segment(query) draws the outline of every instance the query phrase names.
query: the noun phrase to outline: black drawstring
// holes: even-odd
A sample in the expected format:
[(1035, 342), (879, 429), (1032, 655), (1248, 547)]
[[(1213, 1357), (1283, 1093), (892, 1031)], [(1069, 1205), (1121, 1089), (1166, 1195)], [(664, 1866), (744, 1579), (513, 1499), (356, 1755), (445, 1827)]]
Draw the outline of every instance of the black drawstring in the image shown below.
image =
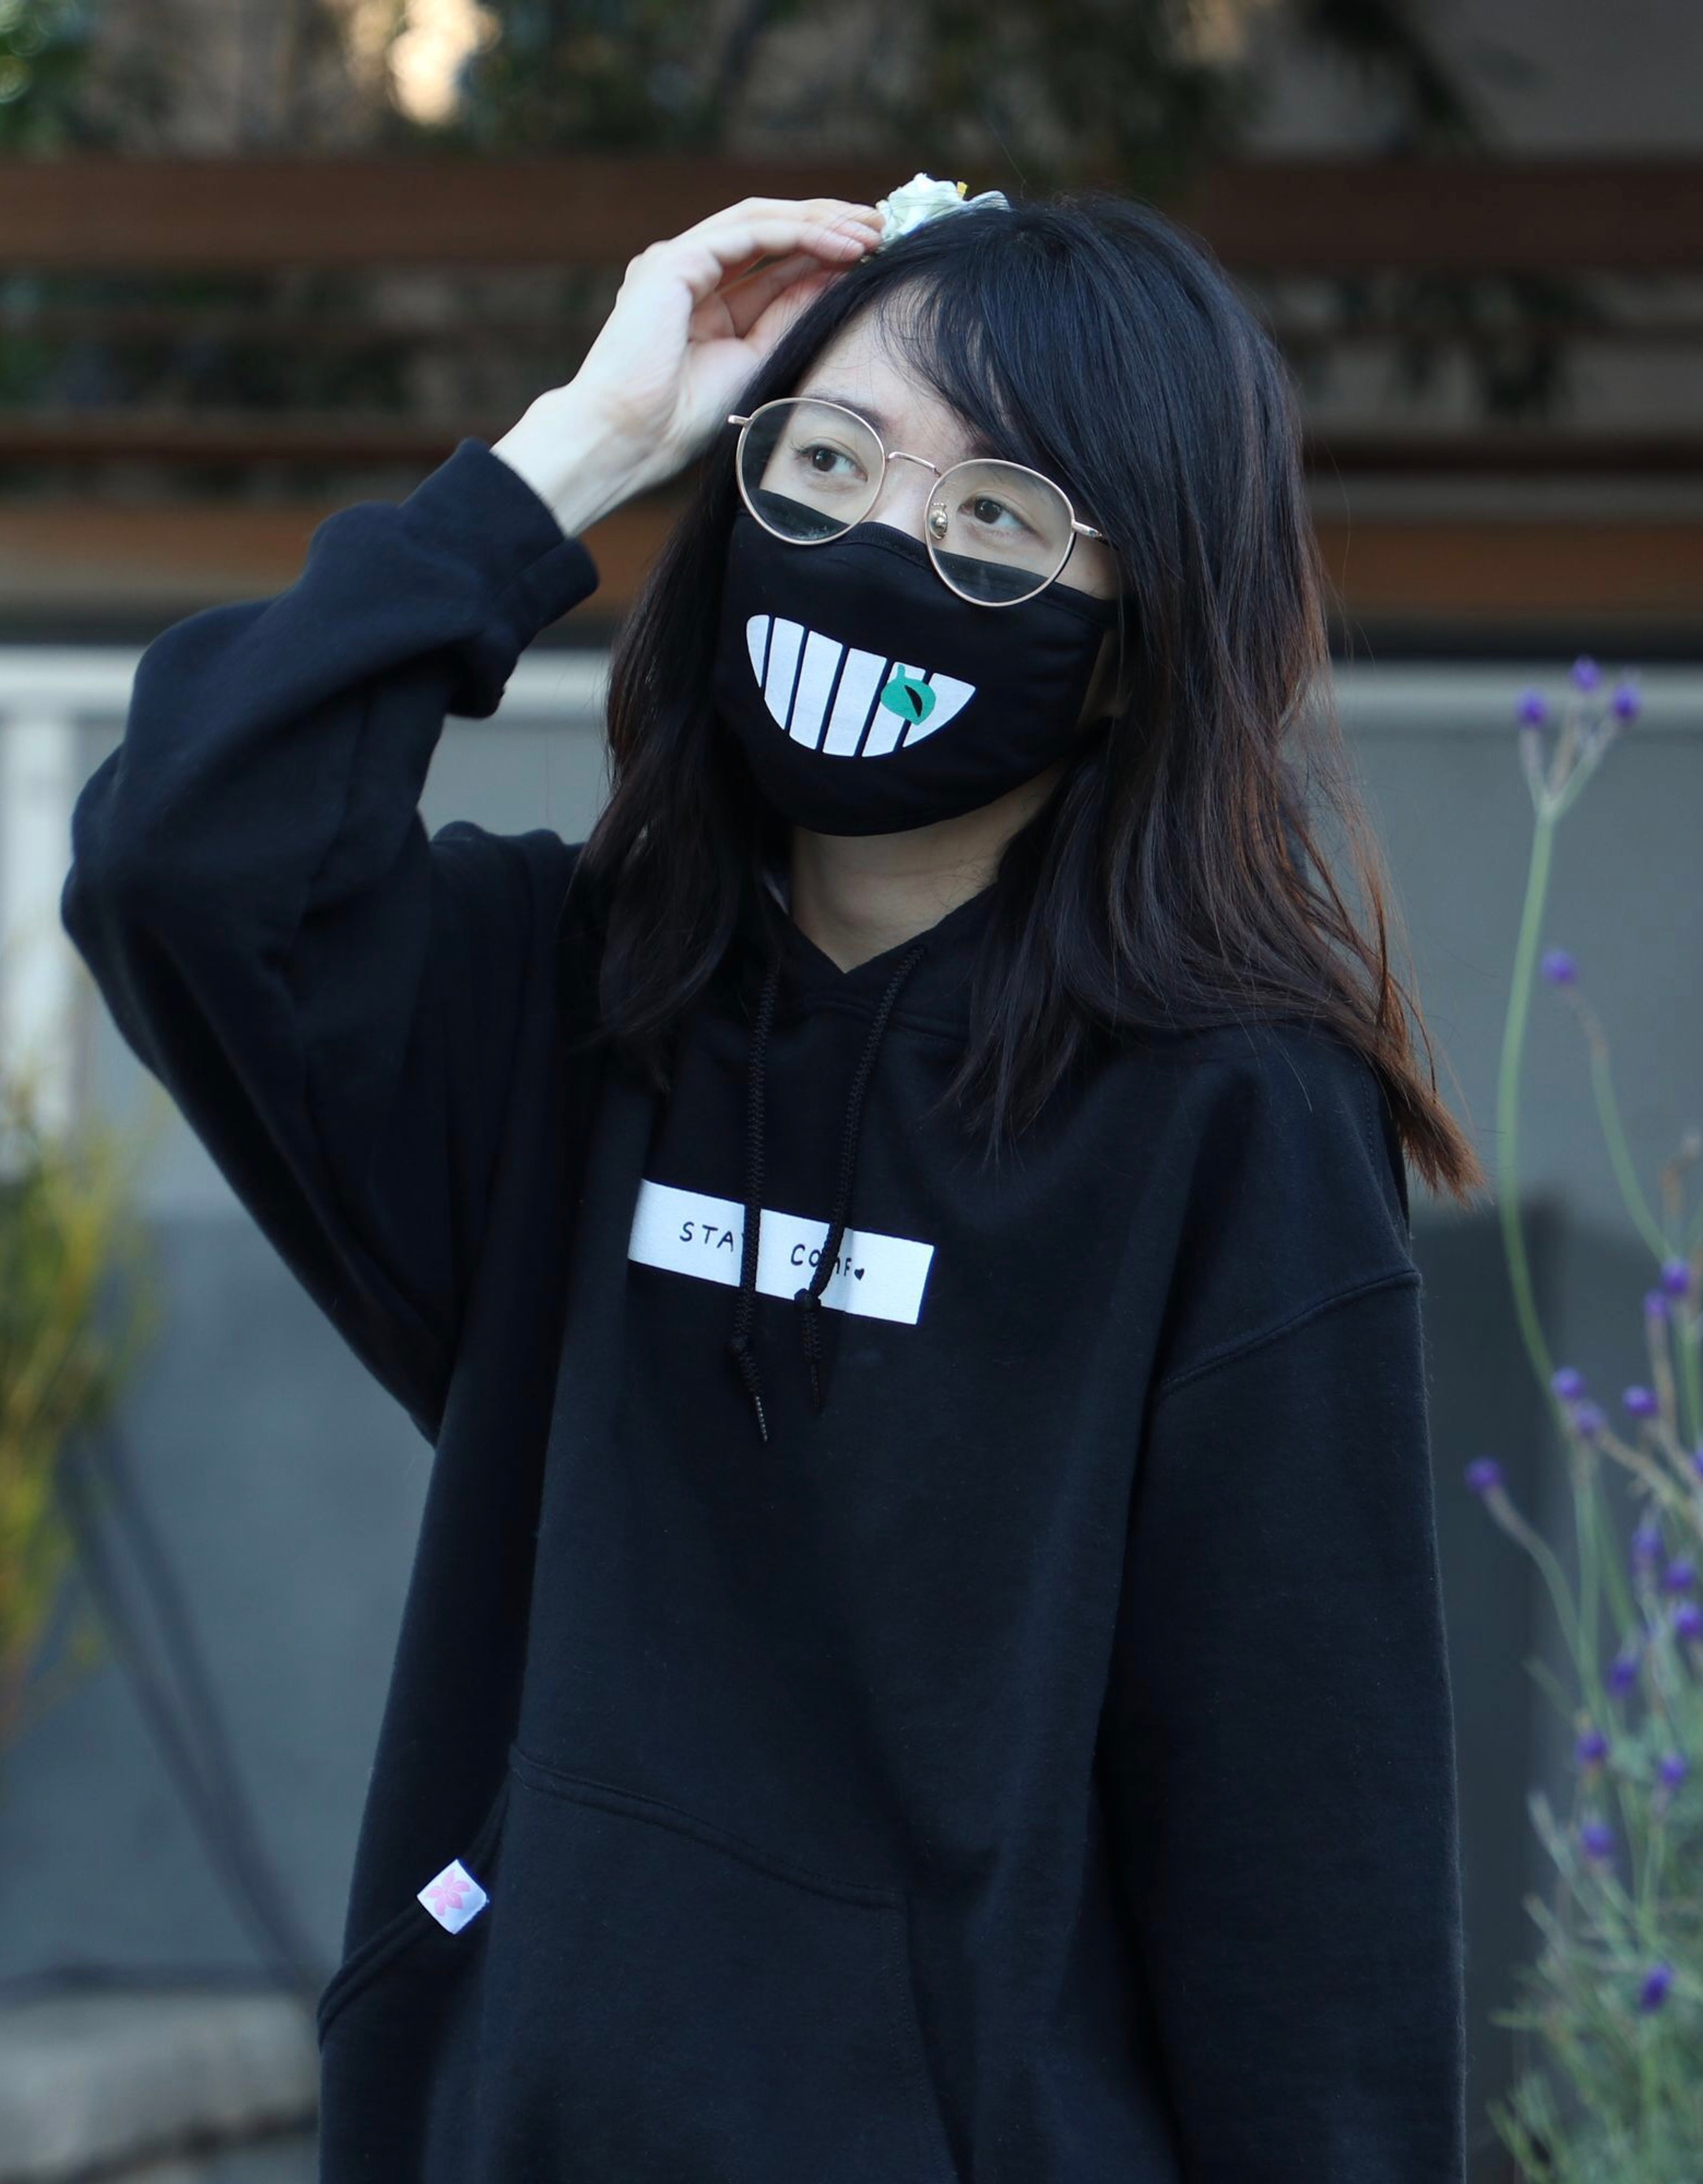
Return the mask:
[(780, 960), (778, 954), (772, 958), (762, 992), (748, 1058), (745, 1158), (745, 1187), (740, 1279), (732, 1332), (728, 1346), (753, 1406), (760, 1437), (767, 1444), (768, 1434), (759, 1373), (750, 1337), (757, 1289), (762, 1189), (765, 1123), (764, 1103), (767, 1051), (780, 977)]
[[(760, 1437), (766, 1445), (770, 1436), (751, 1333), (757, 1292), (764, 1161), (766, 1061), (782, 967), (778, 955), (771, 959), (753, 1028), (747, 1069), (745, 1187), (740, 1279), (729, 1349), (752, 1404)], [(874, 1016), (848, 1095), (835, 1201), (828, 1232), (808, 1286), (796, 1290), (794, 1301), (801, 1313), (802, 1339), (814, 1407), (819, 1412), (824, 1404), (819, 1321), (821, 1296), (835, 1272), (849, 1217), (865, 1097), (885, 1033), (902, 989), (925, 953), (925, 944), (919, 941), (901, 957)]]
[(801, 1311), (802, 1339), (814, 1407), (819, 1413), (824, 1402), (820, 1371), (820, 1298), (836, 1267), (848, 1217), (860, 1135), (863, 1100), (886, 1026), (901, 990), (925, 951), (920, 942), (908, 950), (896, 968), (872, 1021), (850, 1092), (841, 1141), (840, 1168), (829, 1228), (808, 1286), (796, 1291), (794, 1301)]

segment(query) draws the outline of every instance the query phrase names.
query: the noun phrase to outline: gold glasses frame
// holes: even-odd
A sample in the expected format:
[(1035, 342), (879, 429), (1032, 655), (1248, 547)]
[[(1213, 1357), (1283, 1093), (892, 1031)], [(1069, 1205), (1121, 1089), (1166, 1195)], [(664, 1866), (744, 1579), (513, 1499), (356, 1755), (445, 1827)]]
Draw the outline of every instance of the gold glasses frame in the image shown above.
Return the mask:
[[(725, 422), (741, 427), (734, 456), (735, 477), (740, 497), (749, 512), (768, 532), (790, 544), (807, 547), (830, 543), (846, 534), (843, 530), (820, 538), (798, 538), (778, 530), (755, 506), (745, 485), (744, 453), (751, 427), (768, 411), (806, 402), (846, 416), (870, 435), (882, 455), (882, 465), (868, 506), (872, 510), (879, 500), (889, 465), (896, 460), (916, 463), (933, 473), (936, 482), (924, 520), (925, 543), (935, 573), (953, 593), (979, 605), (995, 608), (1025, 604), (1054, 583), (1069, 562), (1078, 536), (1103, 543), (1104, 532), (1077, 517), (1069, 496), (1056, 481), (1030, 466), (998, 458), (972, 458), (943, 469), (930, 460), (900, 448), (888, 449), (873, 423), (848, 405), (814, 395), (774, 398), (748, 415), (730, 414)], [(948, 480), (960, 469), (1000, 469), (1036, 480), (1058, 494), (1069, 521), (1069, 537), (1057, 567), (1030, 590), (1013, 599), (989, 599), (968, 593), (946, 573), (939, 560), (939, 545), (949, 521), (941, 492)], [(868, 510), (857, 521), (868, 520)]]

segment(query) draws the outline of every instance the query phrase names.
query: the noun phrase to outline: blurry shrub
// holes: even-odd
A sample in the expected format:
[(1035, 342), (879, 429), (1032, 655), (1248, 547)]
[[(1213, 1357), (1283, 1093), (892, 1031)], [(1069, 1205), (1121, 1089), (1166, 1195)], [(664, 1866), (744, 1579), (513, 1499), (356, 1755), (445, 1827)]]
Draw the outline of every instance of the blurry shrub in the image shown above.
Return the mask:
[[(52, 1134), (41, 1125), (31, 1080), (0, 1072), (0, 1758), (87, 1668), (103, 1656), (98, 1629), (73, 1601), (69, 1580), (75, 1548), (55, 1491), (56, 1473), (73, 1438), (106, 1418), (140, 1349), (157, 1328), (157, 1310), (145, 1279), (142, 1233), (131, 1206), (131, 1168), (152, 1131), (126, 1140), (95, 1120), (79, 1124), (75, 1134)], [(108, 1285), (129, 1271), (114, 1297)]]

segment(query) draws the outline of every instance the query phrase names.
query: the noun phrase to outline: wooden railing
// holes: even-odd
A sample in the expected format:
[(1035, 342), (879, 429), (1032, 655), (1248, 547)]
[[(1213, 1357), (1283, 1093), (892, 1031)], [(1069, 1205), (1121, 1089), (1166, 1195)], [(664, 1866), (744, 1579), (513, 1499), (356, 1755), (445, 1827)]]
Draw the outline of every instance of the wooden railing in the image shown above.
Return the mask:
[[(405, 159), (152, 161), (87, 158), (0, 164), (0, 223), (8, 264), (47, 270), (255, 270), (293, 266), (619, 265), (649, 242), (747, 194), (831, 195), (871, 201), (893, 187), (892, 164), (755, 163), (702, 159), (572, 157), (450, 162)], [(1238, 271), (1365, 271), (1393, 268), (1459, 272), (1703, 271), (1703, 161), (1265, 161), (1222, 166), (1169, 206)]]
[[(45, 382), (38, 398), (0, 405), (0, 617), (26, 616), (31, 599), (126, 593), (144, 611), (281, 577), (313, 519), (377, 473), (405, 487), (467, 432), (494, 437), (516, 414), (511, 393), (438, 404), (418, 398), (411, 358), (479, 368), (493, 359), (533, 390), (572, 371), (583, 337), (544, 290), (458, 309), (455, 281), (609, 278), (645, 243), (746, 194), (874, 198), (893, 184), (889, 166), (755, 164), (680, 158), (157, 162), (92, 159), (0, 163), (0, 227), (12, 289), (0, 339), (114, 349), (260, 343), (323, 365), (373, 355), (389, 361), (391, 393), (260, 403), (183, 383), (137, 394)], [(1527, 331), (1703, 357), (1703, 315), (1689, 316), (1673, 277), (1703, 273), (1703, 162), (1265, 162), (1220, 168), (1165, 209), (1213, 248), (1297, 356), (1436, 328), (1417, 309), (1366, 326), (1292, 309), (1296, 283), (1393, 275), (1517, 285)], [(1580, 613), (1603, 517), (1527, 523), (1519, 577), (1485, 518), (1404, 520), (1321, 506), (1321, 524), (1350, 610), (1420, 615)], [(1613, 480), (1667, 491), (1703, 476), (1703, 400), (1695, 416), (1613, 429), (1553, 418), (1439, 432), (1382, 421), (1376, 430), (1313, 427), (1308, 450), (1325, 496), (1354, 494), (1356, 480), (1453, 479), (1481, 493), (1511, 481), (1568, 480), (1587, 493)], [(1658, 620), (1703, 622), (1703, 526), (1673, 513), (1627, 510), (1595, 595)], [(606, 569), (600, 606), (618, 612), (648, 560), (673, 504), (666, 493), (613, 517), (591, 540)], [(432, 313), (405, 325), (370, 302), (395, 274), (449, 277)], [(243, 488), (261, 471), (276, 473), (264, 507)], [(1600, 276), (1617, 301), (1599, 309)]]

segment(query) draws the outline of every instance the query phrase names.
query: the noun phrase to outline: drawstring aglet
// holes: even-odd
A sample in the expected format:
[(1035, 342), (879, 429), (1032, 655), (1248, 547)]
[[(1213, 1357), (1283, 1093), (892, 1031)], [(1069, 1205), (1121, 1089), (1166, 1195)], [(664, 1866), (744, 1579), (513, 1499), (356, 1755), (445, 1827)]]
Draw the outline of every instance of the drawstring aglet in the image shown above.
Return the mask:
[(808, 1369), (813, 1409), (819, 1414), (824, 1409), (824, 1398), (819, 1368), (820, 1347), (820, 1297), (812, 1287), (801, 1287), (795, 1293), (794, 1302), (801, 1311), (803, 1347)]
[(726, 1347), (736, 1367), (752, 1406), (761, 1440), (766, 1445), (769, 1437), (757, 1364), (746, 1334), (740, 1333), (730, 1337)]

